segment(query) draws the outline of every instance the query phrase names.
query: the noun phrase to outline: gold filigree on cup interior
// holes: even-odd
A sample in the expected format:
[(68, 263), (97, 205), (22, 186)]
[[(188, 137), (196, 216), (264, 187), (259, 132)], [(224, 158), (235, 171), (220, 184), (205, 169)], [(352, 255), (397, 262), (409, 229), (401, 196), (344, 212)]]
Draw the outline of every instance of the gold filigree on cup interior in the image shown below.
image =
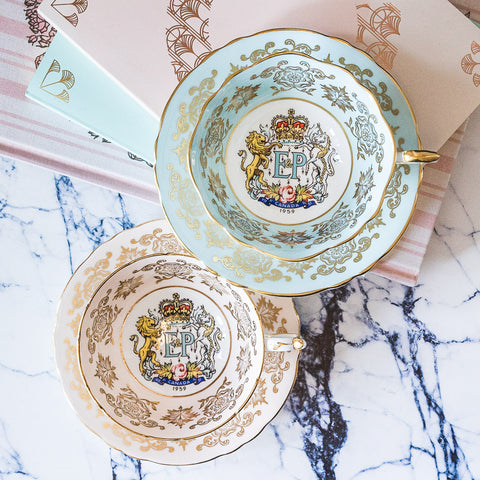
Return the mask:
[(178, 259), (176, 262), (170, 262), (165, 259), (161, 259), (154, 263), (146, 265), (139, 270), (136, 270), (132, 273), (136, 273), (140, 271), (147, 271), (154, 270), (155, 274), (154, 277), (157, 283), (165, 280), (169, 280), (173, 278), (177, 278), (191, 282), (195, 281), (198, 271), (203, 270), (199, 266), (183, 260)]
[(113, 388), (115, 380), (119, 380), (115, 372), (116, 367), (112, 365), (109, 356), (104, 356), (99, 352), (97, 361), (95, 377), (97, 377), (101, 380), (103, 384), (111, 389)]
[(220, 421), (222, 414), (225, 410), (235, 408), (236, 402), (239, 396), (242, 394), (244, 386), (243, 384), (235, 388), (230, 386), (231, 382), (225, 377), (223, 382), (214, 395), (211, 395), (199, 401), (202, 412), (202, 417), (197, 421), (195, 425), (192, 425), (188, 428), (193, 429), (198, 425), (204, 425), (209, 423), (212, 421)]
[(236, 371), (238, 374), (239, 381), (242, 381), (242, 379), (250, 368), (252, 367), (251, 358), (251, 351), (248, 345), (244, 348), (240, 346), (240, 353), (237, 357), (237, 364)]
[(288, 62), (284, 60), (277, 63), (277, 65), (269, 67), (258, 75), (255, 74), (250, 77), (252, 80), (258, 78), (267, 78), (273, 76), (274, 82), (278, 84), (271, 87), (273, 90), (273, 95), (292, 90), (296, 90), (311, 95), (318, 89), (314, 86), (317, 80), (332, 79), (336, 78), (333, 74), (328, 76), (321, 70), (316, 68), (311, 68), (307, 61), (300, 62), (300, 66), (288, 66)]
[(112, 307), (109, 303), (109, 297), (111, 293), (111, 289), (109, 289), (104, 297), (99, 302), (96, 308), (91, 311), (90, 316), (92, 320), (91, 326), (86, 329), (86, 336), (88, 340), (88, 350), (90, 354), (89, 362), (93, 363), (93, 356), (96, 350), (96, 344), (102, 342), (106, 345), (112, 341), (113, 325), (117, 317), (122, 310), (116, 305)]
[[(256, 326), (250, 317), (249, 313), (239, 298), (235, 303), (229, 302), (229, 304), (224, 306), (230, 311), (237, 323), (237, 339), (249, 342), (252, 347), (255, 354), (257, 353), (256, 346), (256, 336), (255, 334)], [(231, 294), (234, 294), (233, 290)]]
[(197, 412), (193, 411), (193, 406), (185, 408), (181, 406), (177, 409), (169, 409), (166, 415), (164, 415), (161, 419), (181, 428), (192, 421), (200, 415)]
[(158, 422), (150, 418), (152, 413), (151, 410), (156, 410), (156, 406), (159, 402), (151, 401), (147, 399), (142, 399), (128, 386), (120, 388), (123, 393), (121, 393), (115, 396), (107, 392), (102, 388), (99, 390), (101, 394), (105, 395), (106, 400), (110, 406), (114, 409), (114, 413), (119, 417), (126, 416), (130, 418), (130, 423), (135, 426), (142, 425), (149, 428), (159, 427), (162, 431), (165, 427), (158, 424)]
[(124, 300), (131, 294), (136, 292), (137, 288), (144, 284), (142, 280), (143, 276), (139, 274), (139, 276), (129, 278), (125, 280), (121, 280), (118, 287), (115, 292), (115, 295), (113, 296), (113, 300), (119, 299), (120, 297)]

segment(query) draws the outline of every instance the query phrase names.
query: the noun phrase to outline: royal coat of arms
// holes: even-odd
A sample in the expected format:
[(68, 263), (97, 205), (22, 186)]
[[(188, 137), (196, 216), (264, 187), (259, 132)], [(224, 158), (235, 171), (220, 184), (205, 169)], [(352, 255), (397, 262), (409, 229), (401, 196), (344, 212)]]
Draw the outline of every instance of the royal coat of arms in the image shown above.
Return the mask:
[(328, 134), (322, 130), (320, 123), (311, 125), (307, 117), (302, 115), (296, 115), (294, 109), (289, 109), (287, 115), (277, 115), (272, 118), (270, 125), (259, 125), (258, 131), (251, 131), (244, 140), (250, 155), (243, 149), (237, 153), (241, 158), (241, 168), (246, 174), (245, 187), (250, 197), (261, 202), (267, 206), (273, 205), (282, 209), (309, 208), (324, 201), (328, 195), (328, 177), (335, 175), (335, 164), (339, 159)]
[(139, 362), (138, 366), (140, 373), (144, 379), (162, 385), (166, 384), (176, 387), (182, 387), (192, 384), (198, 384), (212, 378), (216, 372), (215, 361), (215, 355), (220, 349), (219, 342), (222, 338), (222, 334), (212, 314), (208, 313), (203, 305), (195, 306), (192, 301), (186, 298), (180, 298), (179, 293), (174, 293), (172, 298), (165, 299), (160, 302), (157, 308), (148, 309), (148, 314), (140, 316), (135, 324), (138, 332), (144, 339), (143, 345), (139, 348), (140, 339), (137, 334), (131, 335), (129, 340), (133, 342), (133, 353), (138, 356)]

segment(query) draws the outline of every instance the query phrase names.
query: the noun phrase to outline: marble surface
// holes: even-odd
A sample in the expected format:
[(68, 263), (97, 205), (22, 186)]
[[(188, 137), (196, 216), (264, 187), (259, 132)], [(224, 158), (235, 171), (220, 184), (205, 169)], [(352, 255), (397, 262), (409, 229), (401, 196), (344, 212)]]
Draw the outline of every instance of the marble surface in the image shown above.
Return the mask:
[(284, 408), (260, 436), (232, 454), (201, 465), (177, 468), (132, 459), (108, 447), (82, 424), (71, 409), (61, 389), (54, 362), (52, 338), (56, 305), (69, 276), (90, 251), (116, 232), (161, 215), (160, 207), (17, 161), (0, 157), (0, 238), (1, 258), (0, 281), (0, 479), (113, 479), (118, 480), (206, 478), (240, 478), (397, 480), (416, 479), (427, 480), (480, 479), (480, 388), (477, 381), (480, 362), (480, 197), (478, 185), (480, 157), (480, 109), (472, 117), (424, 263), (418, 287), (412, 288), (368, 274), (334, 290), (296, 299), (308, 347), (302, 354), (297, 382)]

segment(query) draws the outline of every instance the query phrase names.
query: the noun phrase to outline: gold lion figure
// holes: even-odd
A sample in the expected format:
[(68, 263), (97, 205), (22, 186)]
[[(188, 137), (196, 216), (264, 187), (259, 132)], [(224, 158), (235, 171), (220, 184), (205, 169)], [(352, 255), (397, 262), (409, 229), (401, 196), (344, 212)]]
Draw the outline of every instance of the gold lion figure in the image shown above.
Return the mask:
[(246, 144), (248, 149), (254, 157), (251, 163), (245, 167), (244, 164), (247, 156), (245, 151), (241, 150), (238, 154), (242, 156), (241, 166), (242, 170), (246, 172), (247, 176), (246, 183), (247, 192), (251, 190), (250, 182), (256, 173), (258, 175), (260, 184), (267, 186), (267, 183), (263, 180), (264, 172), (258, 167), (268, 168), (269, 162), (269, 156), (274, 146), (282, 147), (282, 144), (275, 142), (268, 145), (265, 144), (266, 140), (265, 136), (253, 130), (246, 138)]
[(141, 316), (136, 324), (137, 329), (141, 336), (143, 336), (145, 340), (144, 344), (138, 351), (137, 348), (139, 339), (137, 335), (130, 335), (130, 341), (134, 341), (134, 347), (133, 349), (134, 353), (140, 356), (140, 361), (139, 368), (142, 375), (145, 375), (145, 370), (144, 363), (149, 356), (153, 364), (157, 366), (161, 366), (156, 360), (156, 353), (150, 348), (157, 346), (159, 338), (162, 332), (161, 328), (156, 328), (154, 319), (145, 316)]

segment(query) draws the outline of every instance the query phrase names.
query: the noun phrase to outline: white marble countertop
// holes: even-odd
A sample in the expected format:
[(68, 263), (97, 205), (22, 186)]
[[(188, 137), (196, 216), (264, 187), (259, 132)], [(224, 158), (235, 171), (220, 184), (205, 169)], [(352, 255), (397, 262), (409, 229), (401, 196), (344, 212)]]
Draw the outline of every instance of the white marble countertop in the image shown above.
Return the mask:
[(52, 337), (57, 302), (72, 272), (94, 248), (120, 230), (162, 215), (160, 207), (17, 161), (0, 157), (0, 237), (1, 259), (0, 282), (0, 479), (84, 480), (89, 478), (122, 480), (203, 478), (254, 479), (258, 478), (347, 480), (480, 479), (480, 389), (478, 385), (480, 358), (480, 110), (476, 111), (470, 122), (416, 287), (412, 288), (368, 274), (334, 290), (294, 300), (303, 322), (303, 334), (309, 345), (301, 357), (297, 382), (283, 410), (258, 437), (234, 453), (193, 467), (167, 467), (130, 458), (110, 448), (84, 426), (71, 409), (63, 393), (54, 364)]

